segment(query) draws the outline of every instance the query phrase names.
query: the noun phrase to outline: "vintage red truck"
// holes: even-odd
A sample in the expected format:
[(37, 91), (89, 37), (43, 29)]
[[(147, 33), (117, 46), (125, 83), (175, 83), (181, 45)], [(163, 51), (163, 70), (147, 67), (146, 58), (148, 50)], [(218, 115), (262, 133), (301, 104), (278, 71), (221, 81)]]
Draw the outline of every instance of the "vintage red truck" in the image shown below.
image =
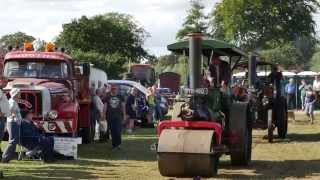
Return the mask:
[(156, 80), (155, 71), (151, 64), (131, 64), (129, 68), (129, 73), (127, 73), (125, 79), (127, 80), (131, 80), (140, 82), (142, 85), (147, 86), (153, 86)]
[(34, 114), (34, 123), (47, 134), (52, 134), (60, 136), (73, 136), (71, 137), (81, 136), (84, 143), (89, 143), (93, 141), (94, 133), (93, 123), (90, 117), (91, 101), (89, 84), (90, 68), (90, 63), (80, 63), (68, 55), (62, 52), (44, 52), (34, 51), (18, 50), (7, 53), (1, 63), (3, 77), (6, 81), (1, 81), (3, 89), (6, 92), (15, 87), (21, 89), (21, 97), (18, 102), (22, 112), (32, 111)]

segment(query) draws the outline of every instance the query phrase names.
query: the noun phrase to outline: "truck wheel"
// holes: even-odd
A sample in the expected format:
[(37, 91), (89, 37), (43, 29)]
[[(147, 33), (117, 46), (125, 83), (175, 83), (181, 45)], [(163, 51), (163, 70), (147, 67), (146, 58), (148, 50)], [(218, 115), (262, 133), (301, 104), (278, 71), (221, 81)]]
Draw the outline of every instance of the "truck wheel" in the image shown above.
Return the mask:
[(234, 165), (239, 166), (248, 165), (251, 161), (252, 135), (252, 128), (249, 124), (245, 130), (245, 131), (242, 138), (243, 138), (243, 140), (239, 151), (235, 151), (230, 153), (231, 157), (231, 164)]
[(279, 104), (278, 109), (280, 109), (277, 114), (277, 126), (278, 136), (279, 138), (284, 139), (285, 138), (287, 134), (288, 122), (287, 107), (286, 103), (284, 99), (283, 98)]
[(95, 131), (95, 123), (93, 122), (92, 121), (90, 127), (84, 128), (83, 128), (81, 133), (82, 141), (85, 144), (89, 144), (93, 142), (94, 141)]

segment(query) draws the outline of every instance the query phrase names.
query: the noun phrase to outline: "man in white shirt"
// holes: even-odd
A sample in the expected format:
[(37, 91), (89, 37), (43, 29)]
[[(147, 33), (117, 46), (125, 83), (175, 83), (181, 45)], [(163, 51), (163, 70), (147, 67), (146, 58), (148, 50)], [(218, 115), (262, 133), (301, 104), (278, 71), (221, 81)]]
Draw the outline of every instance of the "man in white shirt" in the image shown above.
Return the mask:
[(12, 159), (16, 149), (16, 146), (19, 142), (19, 133), (20, 123), (22, 119), (21, 116), (19, 107), (17, 101), (20, 97), (20, 90), (16, 88), (13, 88), (10, 92), (11, 99), (10, 97), (9, 102), (10, 115), (7, 118), (7, 128), (9, 136), (9, 141), (5, 150), (2, 156), (2, 161), (3, 163), (7, 163)]
[(314, 81), (313, 80), (313, 84), (312, 88), (315, 93), (316, 98), (316, 102), (320, 101), (319, 100), (320, 86), (320, 75), (316, 75)]
[(96, 88), (96, 93), (93, 99), (94, 106), (96, 110), (96, 120), (99, 125), (99, 140), (102, 141), (105, 139), (105, 135), (106, 127), (101, 127), (106, 125), (106, 122), (102, 122), (102, 121), (106, 121), (104, 117), (105, 117), (104, 114), (104, 104), (102, 100), (102, 98), (103, 94), (102, 89), (98, 88), (97, 90)]

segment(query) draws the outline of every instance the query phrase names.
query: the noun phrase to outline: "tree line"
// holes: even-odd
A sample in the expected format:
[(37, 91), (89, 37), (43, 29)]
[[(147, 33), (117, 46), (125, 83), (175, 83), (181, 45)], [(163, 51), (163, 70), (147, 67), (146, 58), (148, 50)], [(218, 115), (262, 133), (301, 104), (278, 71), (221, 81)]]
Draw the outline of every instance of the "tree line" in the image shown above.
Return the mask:
[[(109, 78), (120, 78), (122, 73), (126, 71), (128, 62), (139, 62), (143, 59), (154, 59), (154, 56), (150, 55), (143, 47), (144, 42), (149, 35), (135, 20), (132, 16), (125, 14), (111, 12), (102, 15), (98, 15), (91, 17), (83, 16), (77, 19), (74, 19), (70, 22), (62, 25), (63, 31), (59, 34), (58, 34), (54, 40), (55, 47), (63, 47), (71, 56), (77, 60), (90, 62), (107, 72)], [(24, 42), (33, 42), (36, 38), (21, 32), (10, 34), (0, 37), (0, 49), (5, 49), (10, 45), (14, 47), (17, 46), (22, 47)]]
[[(254, 52), (259, 53), (264, 60), (280, 64), (285, 68), (291, 70), (310, 70), (320, 71), (320, 55), (319, 40), (316, 33), (316, 23), (312, 17), (319, 10), (320, 4), (319, 0), (280, 0), (276, 1), (256, 0), (223, 0), (216, 4), (208, 14), (204, 12), (205, 6), (201, 0), (190, 0), (190, 7), (187, 11), (187, 15), (181, 28), (176, 35), (177, 40), (183, 40), (190, 32), (201, 32), (205, 34), (209, 37), (225, 41), (236, 45), (247, 52)], [(168, 56), (163, 56), (158, 59), (163, 62), (157, 63), (159, 72), (163, 72), (164, 68), (180, 73), (174, 68), (176, 63), (184, 64), (184, 61), (173, 61), (168, 67), (160, 67), (172, 57)]]
[[(209, 37), (225, 41), (236, 45), (240, 48), (248, 52), (257, 52), (266, 60), (281, 64), (287, 69), (295, 69), (304, 70), (311, 69), (316, 71), (320, 71), (320, 55), (319, 40), (316, 35), (315, 22), (312, 16), (319, 10), (320, 4), (318, 0), (280, 0), (276, 1), (256, 0), (222, 0), (213, 7), (209, 13), (205, 13), (205, 5), (202, 0), (191, 0), (189, 8), (181, 28), (176, 34), (177, 41), (183, 40), (190, 32), (201, 32), (205, 34)], [(54, 43), (59, 47), (64, 47), (71, 56), (78, 60), (91, 62), (108, 73), (110, 78), (120, 78), (121, 74), (127, 70), (128, 62), (139, 62), (142, 60), (146, 60), (155, 65), (157, 72), (174, 71), (184, 76), (187, 69), (186, 62), (188, 58), (170, 54), (158, 57), (149, 54), (143, 47), (144, 42), (150, 35), (144, 28), (139, 25), (131, 15), (112, 12), (91, 17), (84, 16), (72, 20), (68, 23), (62, 25), (63, 29), (61, 33), (56, 36)], [(27, 41), (31, 42), (36, 38), (21, 32), (5, 35), (0, 38), (0, 54), (8, 45), (17, 46), (22, 46), (23, 42)]]

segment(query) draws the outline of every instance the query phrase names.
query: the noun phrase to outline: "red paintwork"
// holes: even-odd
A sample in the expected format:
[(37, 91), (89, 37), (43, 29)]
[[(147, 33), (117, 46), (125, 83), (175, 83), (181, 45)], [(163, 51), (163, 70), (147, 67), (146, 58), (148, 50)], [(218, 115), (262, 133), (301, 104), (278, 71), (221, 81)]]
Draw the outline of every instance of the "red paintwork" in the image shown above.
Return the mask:
[(70, 56), (60, 52), (46, 52), (28, 51), (11, 51), (5, 55), (5, 60), (10, 59), (45, 59), (58, 60), (62, 60), (69, 61), (73, 59)]
[(181, 76), (179, 74), (172, 72), (164, 72), (159, 75), (160, 84), (160, 88), (170, 88), (172, 91), (177, 92), (179, 91), (180, 86), (180, 82)]
[(273, 96), (273, 94), (274, 90), (272, 86), (266, 86), (263, 88), (263, 92), (264, 96), (266, 96), (270, 98), (274, 97)]
[(217, 145), (221, 144), (222, 130), (222, 128), (220, 124), (216, 122), (200, 121), (179, 121), (169, 120), (165, 121), (160, 121), (157, 127), (157, 134), (159, 137), (163, 129), (179, 128), (196, 129), (213, 129), (214, 131), (217, 144)]
[[(72, 129), (70, 126), (68, 129), (68, 123), (64, 123), (68, 132), (69, 133), (76, 134), (79, 129), (84, 128), (90, 128), (90, 105), (89, 107), (91, 101), (90, 97), (89, 88), (88, 77), (79, 76), (79, 77), (74, 74), (75, 70), (75, 65), (78, 63), (69, 56), (61, 52), (47, 52), (25, 51), (11, 51), (5, 55), (4, 59), (1, 63), (2, 66), (6, 61), (15, 60), (22, 61), (26, 60), (51, 61), (62, 61), (67, 63), (70, 67), (70, 77), (67, 79), (49, 79), (27, 78), (10, 78), (10, 82), (6, 85), (9, 87), (14, 84), (23, 84), (22, 91), (30, 91), (30, 86), (40, 86), (46, 88), (50, 91), (51, 97), (51, 102), (52, 110), (56, 110), (58, 113), (58, 117), (56, 121), (72, 120)], [(63, 94), (73, 94), (72, 101), (67, 103), (62, 100)], [(43, 117), (35, 117), (34, 121), (39, 123), (43, 122)], [(63, 133), (57, 129), (54, 133)], [(78, 118), (80, 113), (80, 117), (85, 117), (83, 118)], [(1, 68), (1, 74), (3, 73)], [(77, 81), (72, 80), (76, 79)]]
[(70, 103), (63, 103), (57, 108), (58, 114), (59, 119), (75, 119), (72, 123), (72, 133), (75, 133), (77, 131), (78, 123), (78, 111), (79, 107), (78, 103), (74, 103), (72, 102)]

